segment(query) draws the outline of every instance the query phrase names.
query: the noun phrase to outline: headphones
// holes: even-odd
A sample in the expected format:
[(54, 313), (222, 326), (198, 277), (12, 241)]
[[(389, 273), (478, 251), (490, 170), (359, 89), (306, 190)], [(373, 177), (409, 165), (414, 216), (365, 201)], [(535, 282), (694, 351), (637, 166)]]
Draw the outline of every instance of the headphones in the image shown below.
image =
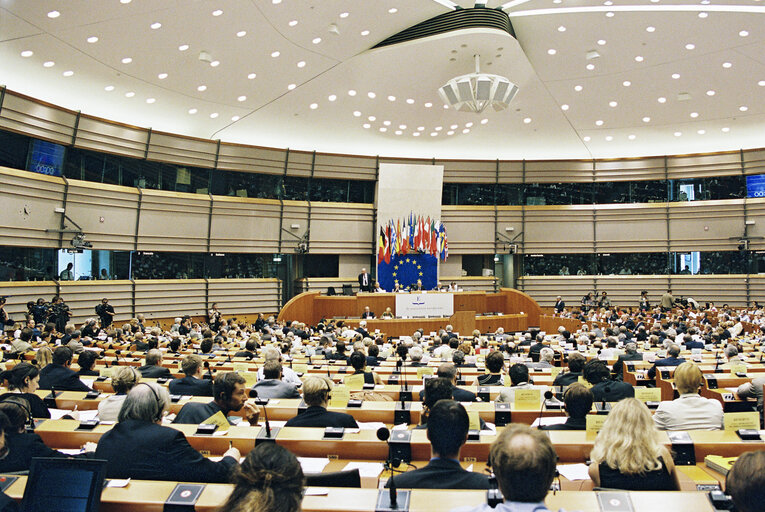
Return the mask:
[(33, 430), (35, 425), (31, 409), (28, 403), (24, 398), (17, 396), (9, 396), (3, 399), (1, 403), (9, 403), (15, 405), (23, 410), (26, 418), (24, 423), (28, 427)]
[(156, 401), (157, 407), (157, 412), (154, 417), (154, 421), (161, 421), (163, 414), (163, 407), (160, 398), (158, 394), (154, 389), (154, 388), (147, 383), (139, 382), (135, 387), (139, 385), (143, 385), (147, 387), (151, 390), (152, 395), (154, 395)]

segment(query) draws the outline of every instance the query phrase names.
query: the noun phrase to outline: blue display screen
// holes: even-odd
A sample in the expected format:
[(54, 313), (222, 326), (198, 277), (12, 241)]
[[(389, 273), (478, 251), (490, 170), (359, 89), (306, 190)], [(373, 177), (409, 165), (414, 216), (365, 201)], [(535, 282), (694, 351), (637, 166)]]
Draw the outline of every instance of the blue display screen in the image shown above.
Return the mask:
[(765, 175), (752, 175), (746, 177), (747, 193), (747, 197), (753, 198), (756, 197), (765, 197)]
[(62, 176), (63, 172), (64, 155), (65, 147), (61, 145), (41, 140), (33, 140), (27, 170), (52, 176)]

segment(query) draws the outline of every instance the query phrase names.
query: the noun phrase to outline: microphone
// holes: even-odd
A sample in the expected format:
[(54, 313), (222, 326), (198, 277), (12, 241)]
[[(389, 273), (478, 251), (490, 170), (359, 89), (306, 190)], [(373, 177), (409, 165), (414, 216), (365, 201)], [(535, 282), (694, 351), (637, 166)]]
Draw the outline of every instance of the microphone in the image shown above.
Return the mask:
[(207, 370), (207, 374), (206, 377), (211, 380), (213, 380), (213, 378), (212, 371), (210, 366), (209, 361), (204, 361), (204, 368), (208, 369)]
[(538, 429), (543, 426), (542, 425), (542, 421), (543, 413), (545, 407), (546, 401), (552, 399), (554, 395), (553, 394), (550, 390), (548, 390), (544, 392), (544, 393), (539, 415), (538, 422)]
[(112, 362), (112, 367), (114, 366), (118, 366), (119, 364), (119, 357), (121, 353), (121, 350), (116, 350), (115, 353), (115, 361)]
[(714, 369), (714, 373), (718, 373), (720, 360), (719, 356), (719, 352), (715, 352), (716, 362), (715, 368)]
[(389, 504), (391, 509), (397, 509), (397, 491), (394, 478), (394, 468), (400, 466), (400, 460), (394, 459), (391, 458), (390, 443), (389, 445), (390, 432), (388, 428), (384, 427), (380, 427), (376, 432), (377, 439), (388, 443), (388, 457), (384, 464), (385, 469), (387, 469), (391, 472), (391, 476), (388, 481), (389, 487)]
[[(267, 438), (271, 438), (271, 429), (269, 419), (268, 421), (267, 410), (266, 405), (263, 405), (265, 425), (266, 436)], [(256, 398), (258, 398), (258, 394), (257, 390), (253, 389), (250, 392), (250, 396)]]

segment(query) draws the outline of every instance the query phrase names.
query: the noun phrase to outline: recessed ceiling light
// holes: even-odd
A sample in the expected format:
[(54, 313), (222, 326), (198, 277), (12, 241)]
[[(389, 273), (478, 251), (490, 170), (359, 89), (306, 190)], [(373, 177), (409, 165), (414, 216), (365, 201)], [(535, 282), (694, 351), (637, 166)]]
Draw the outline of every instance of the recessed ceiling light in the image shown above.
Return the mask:
[(300, 61), (297, 63), (297, 67), (300, 68), (301, 68), (305, 67), (306, 63), (305, 61)]
[(732, 63), (728, 62), (724, 62), (722, 65), (722, 67), (727, 69), (732, 67)]
[(574, 88), (575, 91), (577, 92), (581, 92), (583, 89), (584, 88), (580, 85), (576, 85)]
[(105, 91), (109, 92), (113, 91), (115, 87), (111, 85), (104, 87)]
[(445, 109), (449, 109), (449, 106), (446, 104), (444, 104), (443, 107)]
[(156, 30), (162, 27), (162, 24), (158, 22), (154, 22), (156, 23), (152, 23), (150, 26), (151, 29)]
[(368, 129), (372, 126), (368, 123), (364, 123), (363, 126), (363, 128)]
[(610, 101), (609, 104), (610, 108), (611, 106), (612, 108), (617, 106), (619, 104), (615, 101)]
[(643, 62), (644, 58), (643, 57), (638, 55), (633, 59), (637, 62)]
[(214, 119), (218, 117), (220, 115), (217, 113), (211, 113), (209, 117), (212, 119)]
[(416, 129), (419, 131), (423, 131), (425, 128), (422, 126), (420, 126)]
[(596, 120), (595, 125), (598, 126), (602, 126), (604, 123), (604, 121), (602, 120)]
[(272, 2), (274, 5), (279, 4), (280, 4), (282, 0), (272, 0)]
[(348, 12), (343, 12), (339, 14), (340, 19), (341, 18), (346, 18), (350, 15), (349, 14)]
[(402, 130), (405, 130), (407, 127), (408, 126), (404, 124), (400, 124), (398, 128)]
[(312, 40), (313, 45), (314, 44), (318, 44), (323, 40), (319, 37), (317, 37)]
[(64, 77), (69, 77), (73, 76), (74, 72), (70, 70), (67, 70), (62, 73)]
[(465, 124), (465, 127), (470, 128), (474, 125), (473, 124), (472, 122), (469, 122)]
[(614, 12), (607, 12), (606, 15), (606, 17), (614, 17)]
[(236, 116), (236, 115), (231, 117), (231, 121), (234, 122), (238, 121), (240, 118), (240, 116)]
[(419, 132), (415, 132), (414, 134), (413, 132), (413, 136), (418, 137), (416, 136), (420, 136), (420, 133)]
[(392, 14), (397, 13), (398, 9), (394, 7), (395, 8), (391, 8), (387, 11)]
[(87, 42), (92, 44), (98, 42), (99, 38), (95, 36), (91, 36), (86, 39)]
[(375, 93), (370, 91), (370, 92), (367, 93), (367, 96), (371, 99), (377, 98)]
[(610, 142), (611, 141), (613, 140), (613, 136), (609, 136), (611, 135), (605, 137), (605, 140)]
[(21, 56), (25, 58), (31, 57), (34, 53), (34, 52), (30, 50), (26, 50), (21, 52)]
[(610, 0), (606, 0), (603, 4), (603, 5), (608, 6), (614, 5), (612, 4), (614, 3)]
[(631, 82), (629, 81), (623, 81), (622, 85), (626, 87), (627, 87), (631, 86)]
[(748, 110), (748, 107), (746, 106), (740, 106), (739, 109), (741, 112), (744, 112)]
[(379, 130), (381, 132), (387, 132), (387, 128), (385, 127), (380, 127)]
[(636, 139), (636, 135), (632, 134), (631, 134), (627, 136), (629, 140), (634, 140)]
[(348, 95), (351, 96), (356, 96), (357, 93), (356, 90), (351, 89), (351, 90), (348, 91)]
[(214, 10), (212, 13), (213, 16), (217, 17), (223, 14), (223, 11), (219, 9), (218, 10)]
[(432, 132), (431, 131), (430, 136), (434, 137), (438, 135), (438, 133), (436, 132)]
[(645, 117), (643, 117), (642, 120), (645, 124), (646, 123), (650, 122), (651, 118), (647, 116)]
[(179, 51), (185, 51), (189, 49), (189, 45), (187, 44), (183, 44), (178, 47)]
[(256, 73), (252, 73), (248, 74), (247, 78), (251, 80), (256, 78)]
[(529, 117), (527, 117), (523, 119), (523, 122), (526, 124), (528, 124), (532, 122), (532, 119)]
[(425, 108), (430, 108), (432, 107), (432, 103), (428, 102), (427, 102), (423, 104)]
[(120, 3), (125, 4), (129, 4), (132, 0), (120, 0)]
[(310, 108), (315, 110), (316, 109), (318, 108), (318, 104), (316, 103), (312, 103), (311, 105), (310, 103)]
[(156, 102), (156, 99), (154, 98), (147, 98), (146, 101), (147, 104), (152, 104)]
[(743, 30), (739, 32), (739, 36), (742, 37), (747, 37), (749, 34), (749, 32), (745, 30)]
[(547, 52), (550, 55), (554, 55), (558, 52), (556, 50), (551, 48), (552, 49), (548, 49)]
[(195, 108), (192, 108), (188, 110), (188, 114), (194, 115), (199, 111)]
[(392, 95), (390, 95), (386, 98), (390, 101), (393, 102), (396, 100), (396, 97)]
[(667, 101), (665, 97), (660, 97), (656, 100), (660, 103), (666, 103), (666, 101)]
[(591, 63), (590, 63), (586, 65), (586, 69), (589, 70), (593, 70), (595, 69), (595, 65)]
[(714, 90), (710, 90), (706, 91), (706, 93), (708, 96), (713, 96), (715, 95), (715, 91)]
[(454, 124), (450, 126), (450, 130), (451, 129), (453, 130), (458, 128), (458, 125), (456, 124)]
[(127, 98), (131, 98), (135, 96), (135, 92), (131, 91), (130, 91), (125, 94), (125, 95)]
[(55, 10), (54, 10), (47, 13), (47, 16), (52, 19), (58, 18), (60, 16), (60, 12)]
[(275, 51), (271, 53), (271, 57), (274, 58), (279, 57), (280, 53), (279, 51)]
[(703, 19), (708, 17), (708, 13), (706, 12), (699, 12), (698, 15), (698, 17)]
[(246, 101), (247, 97), (244, 95), (239, 96), (237, 99), (240, 102)]
[(290, 84), (289, 84), (287, 88), (289, 89), (287, 90), (294, 90), (296, 88), (296, 84), (292, 83)]
[(47, 61), (43, 63), (43, 66), (47, 68), (52, 67), (55, 65), (55, 62), (51, 61)]
[(197, 89), (199, 92), (203, 92), (206, 91), (207, 87), (206, 85), (201, 85), (197, 87)]
[(126, 57), (121, 60), (121, 62), (124, 64), (130, 64), (132, 62), (132, 58), (128, 57)]
[(678, 79), (680, 78), (680, 74), (676, 73), (675, 73), (671, 75), (671, 78), (674, 79)]
[(368, 30), (362, 30), (360, 34), (361, 36), (365, 36), (369, 35), (370, 31)]
[(568, 104), (564, 104), (560, 106), (561, 110), (565, 111), (569, 110), (569, 106)]
[(449, 136), (454, 134), (455, 132), (452, 130), (446, 132)]
[(700, 135), (704, 135), (706, 132), (704, 129), (700, 129), (696, 132)]
[(687, 50), (691, 50), (695, 49), (695, 45), (691, 43), (689, 43), (685, 45), (685, 47)]
[[(411, 98), (410, 98), (406, 100), (406, 103), (412, 105), (410, 104), (414, 104), (415, 100)], [(765, 85), (764, 83), (763, 85)]]
[(355, 117), (359, 117), (361, 116), (361, 112), (359, 111), (354, 111), (353, 114)]
[(758, 83), (758, 85), (762, 87), (765, 86), (765, 80), (760, 80)]
[(466, 128), (467, 129), (463, 129), (462, 132), (464, 134), (466, 134), (470, 132), (470, 130)]
[(601, 39), (597, 41), (597, 44), (602, 46), (606, 44), (606, 40), (602, 39)]
[(586, 142), (588, 142), (592, 139), (591, 138), (590, 136), (587, 136), (583, 137), (583, 140)]
[(376, 116), (368, 116), (368, 118), (367, 119), (372, 122), (374, 122), (376, 120)]
[(646, 26), (646, 31), (650, 33), (651, 33), (655, 32), (656, 28), (652, 26), (648, 26), (647, 28)]
[(392, 123), (388, 120), (383, 121), (383, 123), (385, 126), (390, 126), (391, 124)]
[(564, 32), (566, 31), (566, 27), (561, 25), (556, 29), (560, 32)]
[(721, 131), (726, 133), (730, 131), (730, 128), (728, 127), (723, 127), (721, 130)]
[(291, 27), (297, 26), (298, 22), (297, 20), (292, 20), (287, 24)]
[(674, 136), (676, 137), (680, 137), (682, 134), (682, 132), (676, 131), (675, 133), (674, 131)]
[(488, 123), (488, 119), (486, 118), (481, 120), (481, 124), (486, 124)]
[(167, 78), (168, 76), (168, 74), (166, 73), (162, 73), (158, 74), (158, 79), (162, 80)]
[(236, 36), (242, 38), (240, 37), (244, 37), (247, 33), (247, 32), (243, 30), (236, 33)]
[(210, 66), (213, 67), (218, 67), (220, 65), (220, 61), (216, 60), (210, 62)]
[(700, 115), (696, 112), (692, 112), (691, 114), (690, 112), (690, 117), (692, 118), (696, 118)]
[(335, 94), (332, 94), (328, 96), (328, 100), (331, 102), (332, 102), (336, 101), (337, 97)]

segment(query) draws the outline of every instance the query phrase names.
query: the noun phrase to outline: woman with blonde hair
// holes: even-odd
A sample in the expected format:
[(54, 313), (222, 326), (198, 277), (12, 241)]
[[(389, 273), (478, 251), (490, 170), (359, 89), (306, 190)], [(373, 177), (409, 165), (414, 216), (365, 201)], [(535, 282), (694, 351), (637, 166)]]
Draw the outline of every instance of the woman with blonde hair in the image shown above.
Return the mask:
[(52, 351), (48, 346), (40, 348), (35, 355), (35, 360), (39, 369), (41, 369), (52, 363)]
[(657, 432), (651, 414), (646, 405), (634, 398), (625, 398), (616, 404), (610, 412), (597, 437), (590, 455), (592, 462), (589, 468), (589, 474), (596, 487), (630, 490), (679, 490), (679, 484), (673, 461), (669, 452), (657, 439)]
[(294, 455), (284, 448), (274, 443), (262, 443), (248, 454), (241, 466), (237, 465), (233, 471), (231, 480), (236, 486), (224, 505), (219, 508), (220, 512), (298, 512), (301, 508), (304, 479), (302, 468)]

